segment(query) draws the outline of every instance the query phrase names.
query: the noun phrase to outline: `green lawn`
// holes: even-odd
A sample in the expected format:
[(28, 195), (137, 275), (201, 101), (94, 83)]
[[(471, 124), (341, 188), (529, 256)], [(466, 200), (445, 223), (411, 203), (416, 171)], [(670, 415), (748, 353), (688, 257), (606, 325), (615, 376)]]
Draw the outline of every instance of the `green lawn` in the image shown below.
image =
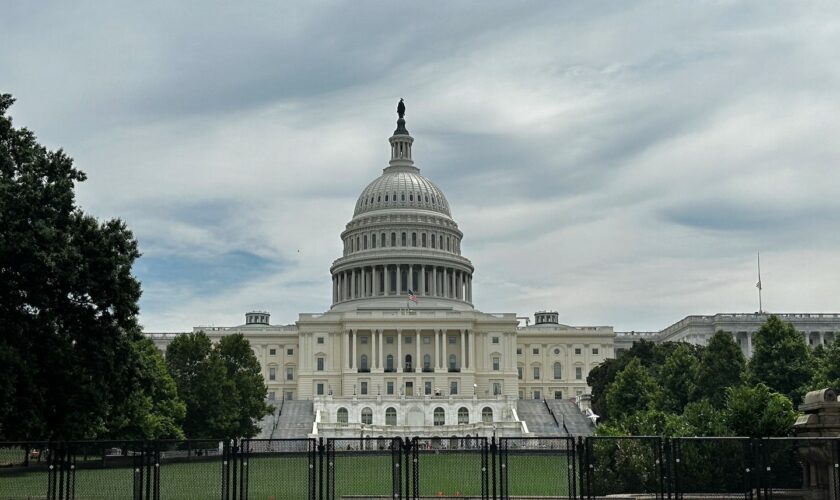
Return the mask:
[[(419, 457), (419, 491), (422, 496), (435, 496), (439, 492), (449, 495), (479, 495), (481, 491), (481, 457), (479, 453), (443, 453), (421, 453)], [(248, 466), (248, 498), (262, 500), (306, 500), (308, 496), (309, 460), (299, 456), (283, 457), (251, 457)], [(335, 494), (339, 498), (344, 495), (392, 495), (392, 466), (390, 454), (386, 452), (382, 454), (336, 454), (334, 464)], [(567, 495), (567, 468), (565, 457), (536, 454), (511, 455), (508, 462), (510, 495)], [(162, 464), (160, 472), (161, 499), (209, 499), (221, 497), (221, 466), (219, 461)], [(80, 500), (131, 498), (133, 485), (133, 470), (129, 468), (93, 469), (82, 468), (76, 471), (76, 498)], [(44, 498), (47, 487), (47, 475), (45, 470), (13, 474), (0, 469), (0, 499)], [(400, 464), (399, 470), (403, 484), (405, 480), (404, 464)]]

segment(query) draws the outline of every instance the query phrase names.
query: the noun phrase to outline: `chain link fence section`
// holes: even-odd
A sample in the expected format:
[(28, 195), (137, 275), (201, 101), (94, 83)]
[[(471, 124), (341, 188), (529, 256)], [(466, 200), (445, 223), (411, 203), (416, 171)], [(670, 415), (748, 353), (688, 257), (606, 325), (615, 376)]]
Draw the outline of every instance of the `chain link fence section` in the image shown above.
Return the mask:
[(410, 487), (410, 498), (431, 497), (452, 497), (465, 496), (486, 499), (491, 498), (489, 476), (494, 472), (490, 454), (490, 446), (487, 438), (464, 436), (466, 437), (426, 438), (414, 438), (410, 445), (410, 457), (412, 469), (412, 479)]
[(313, 439), (244, 439), (240, 445), (240, 498), (245, 499), (249, 498), (275, 500), (316, 500), (316, 460), (317, 442)]
[(731, 438), (719, 437), (700, 437), (698, 438), (676, 438), (671, 440), (671, 474), (675, 496), (679, 500), (683, 499), (686, 495), (693, 496), (739, 498), (746, 500), (754, 500), (757, 490), (753, 443), (750, 438), (736, 437)]
[(666, 495), (666, 466), (661, 437), (590, 437), (585, 440), (584, 455), (585, 470), (583, 489), (583, 496), (590, 499), (597, 497), (616, 494), (645, 494), (660, 499)]
[(570, 437), (538, 437), (536, 438), (500, 438), (498, 445), (498, 470), (499, 498), (505, 500), (522, 496), (559, 497), (573, 498), (577, 496), (576, 454), (574, 439)]
[(54, 497), (57, 492), (57, 486), (52, 473), (59, 464), (54, 460), (48, 442), (0, 442), (0, 499), (21, 499)]
[(155, 477), (155, 500), (166, 499), (184, 500), (199, 498), (226, 500), (230, 496), (231, 484), (237, 484), (234, 475), (235, 468), (231, 462), (230, 444), (223, 440), (162, 440), (157, 442), (154, 461), (151, 465), (152, 473)]
[(379, 496), (398, 499), (402, 496), (402, 463), (403, 447), (401, 438), (366, 437), (364, 438), (335, 438), (326, 440), (326, 500), (338, 500), (346, 496)]
[[(58, 477), (59, 491), (57, 498), (102, 500), (116, 498), (139, 499), (144, 497), (144, 492), (148, 491), (151, 480), (144, 465), (146, 458), (143, 442), (139, 441), (79, 441), (60, 446), (54, 452), (59, 456), (63, 456), (63, 464)], [(62, 489), (67, 494), (61, 495)]]
[(838, 490), (838, 440), (830, 438), (767, 438), (759, 440), (760, 453), (761, 497), (765, 499), (782, 498), (793, 496), (815, 498), (840, 498), (840, 490)]

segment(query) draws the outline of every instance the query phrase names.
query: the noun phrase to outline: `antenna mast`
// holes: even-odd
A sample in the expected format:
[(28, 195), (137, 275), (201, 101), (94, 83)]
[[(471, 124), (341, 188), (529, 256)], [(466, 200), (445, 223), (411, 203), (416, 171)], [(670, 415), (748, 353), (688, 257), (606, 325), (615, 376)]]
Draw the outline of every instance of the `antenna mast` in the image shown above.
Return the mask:
[(760, 251), (757, 254), (757, 260), (758, 280), (756, 286), (758, 288), (759, 304), (759, 314), (763, 313), (762, 302), (762, 286), (760, 274)]

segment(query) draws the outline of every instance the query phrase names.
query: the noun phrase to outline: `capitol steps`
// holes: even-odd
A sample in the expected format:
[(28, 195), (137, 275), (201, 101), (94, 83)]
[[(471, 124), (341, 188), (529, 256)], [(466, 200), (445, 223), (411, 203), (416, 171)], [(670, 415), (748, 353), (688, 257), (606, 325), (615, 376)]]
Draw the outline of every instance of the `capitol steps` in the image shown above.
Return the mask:
[(557, 425), (542, 400), (517, 400), (517, 412), (519, 419), (525, 421), (528, 427), (529, 432), (536, 435), (545, 436), (550, 436), (565, 435), (564, 430)]
[(575, 404), (566, 400), (554, 399), (547, 399), (547, 403), (562, 426), (565, 425), (570, 435), (575, 436), (588, 436), (593, 433), (594, 427), (589, 420), (583, 415)]
[(264, 419), (262, 429), (259, 438), (270, 439), (307, 438), (312, 431), (313, 424), (315, 419), (312, 401), (302, 400), (285, 400), (281, 404), (275, 403), (277, 409), (273, 415)]

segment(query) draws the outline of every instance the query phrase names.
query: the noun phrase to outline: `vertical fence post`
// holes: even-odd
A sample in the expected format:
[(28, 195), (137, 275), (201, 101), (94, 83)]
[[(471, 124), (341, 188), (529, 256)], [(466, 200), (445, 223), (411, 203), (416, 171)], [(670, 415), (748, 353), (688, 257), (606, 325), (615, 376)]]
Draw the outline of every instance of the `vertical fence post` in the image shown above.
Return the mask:
[[(318, 438), (317, 451), (317, 486), (319, 500), (324, 500), (325, 497), (324, 490), (327, 489), (326, 499), (332, 499), (333, 493), (333, 463), (334, 457), (328, 452), (325, 460), (325, 451), (324, 438)], [(315, 483), (315, 464), (310, 464), (310, 474), (312, 474), (313, 483)], [(327, 485), (324, 484), (324, 467), (328, 466), (327, 475)]]
[(403, 498), (410, 499), (414, 498), (411, 492), (411, 487), (410, 476), (413, 469), (412, 452), (412, 440), (407, 437), (404, 440), (404, 485), (403, 489), (404, 493)]
[(497, 445), (495, 435), (491, 439), (490, 449), (491, 459), (491, 478), (490, 478), (492, 486), (492, 496), (493, 500), (497, 499), (496, 469), (496, 465)]
[(239, 441), (239, 478), (239, 497), (243, 500), (247, 500), (248, 496), (248, 482), (249, 476), (248, 469), (248, 465), (250, 446), (250, 439), (244, 439)]

